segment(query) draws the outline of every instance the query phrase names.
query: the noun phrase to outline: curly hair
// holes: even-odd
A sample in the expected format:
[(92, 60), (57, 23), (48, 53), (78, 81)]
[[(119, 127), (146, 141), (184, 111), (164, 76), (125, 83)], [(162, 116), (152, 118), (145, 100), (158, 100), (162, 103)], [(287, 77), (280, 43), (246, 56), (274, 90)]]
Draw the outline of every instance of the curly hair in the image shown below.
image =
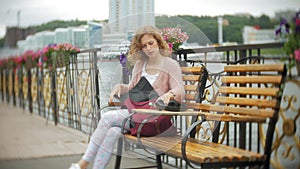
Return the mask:
[(133, 64), (138, 60), (142, 59), (147, 57), (143, 51), (142, 52), (141, 42), (141, 38), (146, 34), (152, 35), (154, 39), (156, 39), (158, 46), (160, 50), (161, 55), (166, 57), (170, 57), (169, 47), (161, 35), (159, 30), (156, 28), (152, 26), (147, 26), (140, 28), (136, 33), (132, 40), (128, 54), (128, 60)]

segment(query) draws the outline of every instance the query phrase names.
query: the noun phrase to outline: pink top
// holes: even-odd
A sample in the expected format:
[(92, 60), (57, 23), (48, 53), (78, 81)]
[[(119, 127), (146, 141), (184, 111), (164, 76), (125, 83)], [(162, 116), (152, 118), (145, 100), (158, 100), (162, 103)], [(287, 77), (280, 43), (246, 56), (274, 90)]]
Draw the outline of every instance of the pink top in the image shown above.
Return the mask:
[[(179, 102), (180, 102), (184, 99), (185, 93), (183, 85), (182, 74), (179, 64), (174, 60), (168, 57), (166, 57), (163, 64), (162, 69), (163, 70), (159, 73), (157, 78), (152, 85), (158, 94), (160, 96), (170, 91), (175, 94), (175, 100)], [(122, 92), (120, 93), (125, 93), (135, 86), (141, 77), (143, 66), (145, 62), (145, 60), (139, 60), (135, 63), (134, 68), (132, 74), (132, 78), (129, 84), (130, 85), (122, 85)]]

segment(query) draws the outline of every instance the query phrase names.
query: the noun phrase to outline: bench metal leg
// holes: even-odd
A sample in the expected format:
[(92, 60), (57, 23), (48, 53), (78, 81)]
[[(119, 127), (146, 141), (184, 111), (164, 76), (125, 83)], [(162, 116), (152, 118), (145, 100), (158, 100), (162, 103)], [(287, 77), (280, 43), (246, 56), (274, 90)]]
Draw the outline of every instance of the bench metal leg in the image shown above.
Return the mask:
[(162, 166), (161, 155), (159, 154), (157, 155), (156, 156), (157, 168), (160, 169), (162, 169)]
[(123, 143), (123, 137), (121, 137), (120, 139), (119, 137), (117, 148), (117, 152), (115, 165), (115, 169), (120, 169), (122, 155)]

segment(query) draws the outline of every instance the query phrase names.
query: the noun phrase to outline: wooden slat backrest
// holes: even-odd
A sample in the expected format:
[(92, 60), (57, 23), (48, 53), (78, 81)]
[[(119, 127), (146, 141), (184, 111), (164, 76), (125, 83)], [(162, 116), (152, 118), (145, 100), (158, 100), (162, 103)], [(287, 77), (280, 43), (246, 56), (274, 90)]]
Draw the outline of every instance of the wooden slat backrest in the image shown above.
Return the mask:
[[(282, 81), (283, 76), (281, 74), (285, 69), (283, 64), (267, 64), (263, 65), (228, 65), (224, 67), (225, 75), (221, 77), (222, 87), (221, 85), (216, 96), (214, 100), (215, 103), (213, 105), (209, 105), (200, 103), (190, 102), (187, 103), (188, 107), (195, 109), (203, 110), (208, 112), (211, 111), (226, 113), (231, 113), (237, 115), (251, 115), (263, 117), (265, 118), (272, 117), (278, 101), (277, 97), (280, 91), (280, 85)], [(245, 106), (248, 109), (244, 109)]]
[(194, 67), (181, 67), (182, 73), (182, 78), (184, 82), (184, 87), (186, 94), (184, 102), (188, 103), (193, 102), (201, 102), (201, 96), (205, 87), (207, 76), (207, 72), (204, 66), (196, 66)]
[[(272, 117), (278, 101), (277, 99), (280, 89), (280, 85), (282, 82), (282, 78), (283, 78), (281, 74), (284, 70), (284, 64), (265, 64), (263, 65), (256, 64), (252, 65), (228, 65), (224, 67), (224, 70), (227, 74), (221, 78), (222, 86), (220, 87), (219, 94), (215, 100), (217, 105), (227, 105), (224, 109), (224, 113), (229, 113), (258, 116), (263, 117)], [(237, 107), (235, 108), (243, 107), (252, 108), (248, 111), (239, 111), (237, 110), (233, 112), (229, 111), (230, 107)], [(265, 113), (256, 113), (262, 111)]]

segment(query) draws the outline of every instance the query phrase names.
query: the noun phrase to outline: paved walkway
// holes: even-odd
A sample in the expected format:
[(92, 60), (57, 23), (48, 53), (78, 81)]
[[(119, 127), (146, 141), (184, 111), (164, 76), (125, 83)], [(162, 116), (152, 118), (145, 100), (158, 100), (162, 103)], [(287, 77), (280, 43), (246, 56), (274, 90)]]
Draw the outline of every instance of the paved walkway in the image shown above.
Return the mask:
[(5, 103), (0, 103), (0, 160), (23, 159), (41, 158), (44, 157), (60, 156), (80, 154), (84, 153), (87, 146), (88, 137), (84, 134), (82, 132), (59, 125), (55, 126), (51, 120), (47, 123), (46, 119), (30, 113), (21, 109)]
[[(53, 120), (47, 123), (46, 119), (13, 106), (0, 101), (0, 169), (65, 169), (69, 167), (71, 163), (79, 160), (87, 147), (88, 136), (77, 130), (60, 125), (55, 126)], [(146, 165), (153, 165), (153, 163), (137, 158), (135, 154), (127, 154), (125, 158), (122, 159), (122, 167), (127, 167), (127, 165), (141, 166)], [(112, 159), (107, 169), (113, 168), (115, 155)], [(91, 169), (92, 165), (88, 167)]]

